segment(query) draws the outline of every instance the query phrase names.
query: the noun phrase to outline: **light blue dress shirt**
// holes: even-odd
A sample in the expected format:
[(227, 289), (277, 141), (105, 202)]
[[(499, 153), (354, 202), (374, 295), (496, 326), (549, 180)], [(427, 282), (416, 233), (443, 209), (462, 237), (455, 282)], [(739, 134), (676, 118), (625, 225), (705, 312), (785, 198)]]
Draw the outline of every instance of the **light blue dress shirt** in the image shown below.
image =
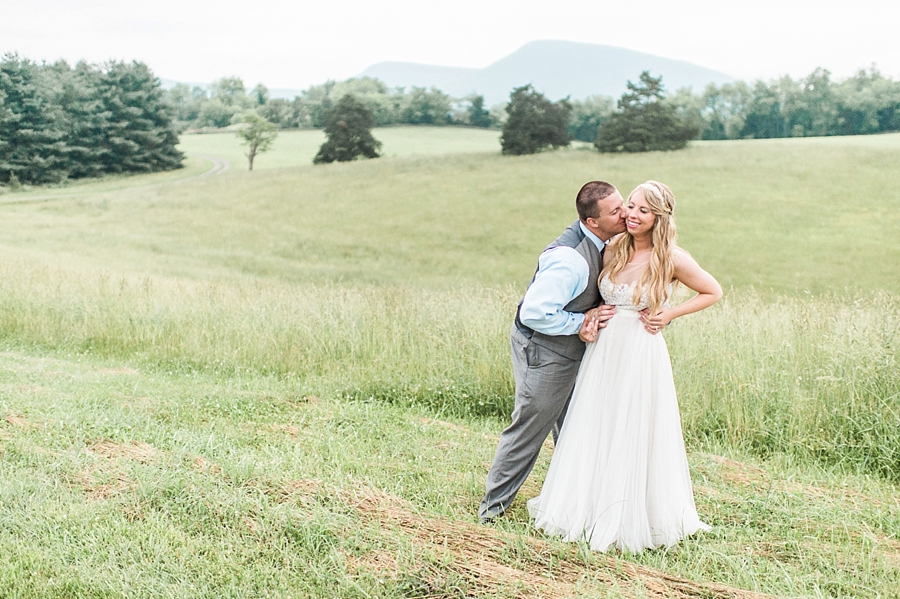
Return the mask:
[[(583, 257), (573, 248), (561, 246), (544, 251), (541, 255), (536, 275), (523, 300), (519, 315), (521, 322), (533, 330), (549, 335), (570, 335), (578, 333), (584, 320), (584, 314), (567, 312), (563, 308), (588, 287), (589, 266)], [(582, 230), (601, 252), (606, 244), (579, 222)]]

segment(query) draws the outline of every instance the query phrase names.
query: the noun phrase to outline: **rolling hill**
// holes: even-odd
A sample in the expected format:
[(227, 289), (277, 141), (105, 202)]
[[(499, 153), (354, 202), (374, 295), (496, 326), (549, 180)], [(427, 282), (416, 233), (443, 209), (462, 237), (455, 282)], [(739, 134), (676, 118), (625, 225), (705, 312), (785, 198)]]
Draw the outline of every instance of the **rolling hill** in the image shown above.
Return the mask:
[(643, 70), (648, 70), (655, 76), (662, 75), (665, 87), (673, 91), (682, 87), (691, 87), (697, 92), (710, 83), (722, 84), (735, 80), (730, 75), (690, 63), (611, 46), (563, 41), (542, 40), (528, 43), (512, 54), (480, 69), (425, 65), (405, 62), (381, 62), (368, 67), (359, 76), (376, 77), (391, 86), (434, 86), (455, 97), (462, 97), (474, 92), (484, 95), (487, 104), (491, 105), (507, 101), (511, 88), (529, 83), (553, 100), (569, 96), (574, 99), (580, 99), (596, 93), (616, 97), (623, 93), (628, 80), (636, 80)]

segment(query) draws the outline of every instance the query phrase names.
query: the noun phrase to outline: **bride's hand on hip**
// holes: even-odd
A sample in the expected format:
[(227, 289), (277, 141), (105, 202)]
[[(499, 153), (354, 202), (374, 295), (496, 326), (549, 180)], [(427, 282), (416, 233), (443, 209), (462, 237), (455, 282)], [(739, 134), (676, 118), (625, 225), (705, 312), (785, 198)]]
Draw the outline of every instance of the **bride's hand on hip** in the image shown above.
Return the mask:
[(640, 318), (646, 331), (651, 334), (656, 334), (659, 332), (673, 319), (674, 315), (671, 315), (669, 309), (665, 309), (658, 311), (655, 315), (651, 315), (648, 309), (640, 311)]

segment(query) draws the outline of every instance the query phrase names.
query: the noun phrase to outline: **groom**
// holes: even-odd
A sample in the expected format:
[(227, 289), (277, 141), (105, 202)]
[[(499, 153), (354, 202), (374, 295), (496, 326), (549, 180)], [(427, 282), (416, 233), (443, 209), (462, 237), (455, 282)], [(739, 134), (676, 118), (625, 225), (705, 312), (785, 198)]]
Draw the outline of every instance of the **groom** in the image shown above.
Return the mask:
[(615, 312), (613, 306), (603, 306), (598, 286), (605, 243), (626, 229), (622, 196), (613, 185), (602, 181), (591, 181), (583, 186), (575, 198), (579, 219), (565, 230), (540, 256), (537, 271), (518, 308), (511, 334), (512, 359), (515, 382), (515, 404), (511, 425), (502, 432), (486, 484), (486, 494), (480, 505), (479, 514), (481, 523), (489, 523), (504, 513), (534, 466), (543, 442), (551, 431), (556, 442), (585, 348), (578, 334), (583, 324), (595, 322), (602, 328)]

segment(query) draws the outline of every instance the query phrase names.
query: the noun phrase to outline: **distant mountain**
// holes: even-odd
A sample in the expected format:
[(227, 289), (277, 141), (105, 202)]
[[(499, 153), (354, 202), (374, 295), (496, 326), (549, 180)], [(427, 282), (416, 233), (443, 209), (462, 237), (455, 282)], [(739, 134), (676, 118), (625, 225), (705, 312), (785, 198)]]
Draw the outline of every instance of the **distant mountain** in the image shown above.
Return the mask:
[(648, 69), (653, 76), (663, 76), (663, 84), (667, 90), (674, 91), (683, 87), (692, 87), (695, 92), (700, 92), (709, 83), (722, 84), (735, 81), (730, 75), (690, 63), (611, 46), (561, 41), (542, 40), (528, 43), (512, 54), (482, 69), (447, 67), (401, 62), (383, 62), (372, 65), (359, 75), (378, 78), (391, 87), (402, 86), (436, 87), (453, 97), (462, 97), (472, 93), (482, 94), (488, 106), (507, 101), (512, 88), (529, 83), (553, 100), (569, 96), (573, 99), (581, 99), (596, 94), (618, 97), (625, 91), (627, 80), (637, 81), (641, 72)]
[(191, 87), (200, 87), (204, 89), (208, 87), (209, 83), (184, 82), (163, 78), (160, 79), (162, 90), (168, 90), (174, 87), (179, 84), (183, 83)]
[[(466, 82), (475, 79), (484, 69), (428, 65), (404, 62), (381, 62), (367, 68), (359, 77), (367, 76), (376, 78), (384, 82), (390, 87), (403, 87), (408, 88), (412, 86), (427, 87), (433, 86), (453, 96), (466, 95), (470, 90), (466, 86)], [(459, 94), (448, 90), (464, 89), (469, 90)]]
[[(277, 98), (292, 99), (297, 96), (301, 95), (303, 90), (290, 88), (274, 88), (268, 90), (269, 94), (269, 98)], [(160, 79), (162, 89), (167, 90), (172, 88), (179, 83), (186, 83), (190, 88), (199, 87), (207, 91), (210, 85), (209, 83), (185, 82), (181, 82), (169, 79)]]
[(273, 88), (268, 90), (268, 97), (271, 99), (281, 98), (290, 100), (302, 94), (303, 90), (292, 88)]

